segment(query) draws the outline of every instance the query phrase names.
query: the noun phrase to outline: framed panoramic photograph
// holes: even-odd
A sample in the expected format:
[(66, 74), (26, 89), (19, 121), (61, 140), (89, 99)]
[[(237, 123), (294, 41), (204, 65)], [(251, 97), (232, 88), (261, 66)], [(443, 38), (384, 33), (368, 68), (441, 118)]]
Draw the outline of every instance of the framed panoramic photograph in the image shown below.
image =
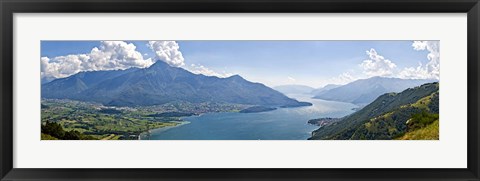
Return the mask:
[(291, 0), (218, 1), (204, 0), (171, 1), (167, 0), (62, 1), (0, 1), (1, 13), (1, 129), (0, 180), (274, 180), (480, 180), (478, 105), (479, 67), (479, 0), (452, 1), (448, 0), (389, 1), (351, 0), (330, 1), (316, 0), (295, 1)]
[[(440, 41), (435, 40), (417, 41), (286, 41), (203, 40), (199, 41), (41, 41), (41, 123), (41, 140), (307, 140), (439, 140), (439, 109)], [(390, 53), (389, 57), (395, 57), (396, 62), (381, 55), (376, 49)]]

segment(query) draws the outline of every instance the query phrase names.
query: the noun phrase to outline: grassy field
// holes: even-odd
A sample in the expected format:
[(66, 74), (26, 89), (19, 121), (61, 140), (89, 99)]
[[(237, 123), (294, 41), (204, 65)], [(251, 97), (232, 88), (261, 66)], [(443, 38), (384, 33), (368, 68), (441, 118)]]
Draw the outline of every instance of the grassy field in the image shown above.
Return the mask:
[(435, 121), (429, 125), (423, 128), (418, 129), (410, 132), (404, 133), (406, 134), (396, 139), (401, 140), (438, 140), (439, 138), (439, 121), (437, 120)]

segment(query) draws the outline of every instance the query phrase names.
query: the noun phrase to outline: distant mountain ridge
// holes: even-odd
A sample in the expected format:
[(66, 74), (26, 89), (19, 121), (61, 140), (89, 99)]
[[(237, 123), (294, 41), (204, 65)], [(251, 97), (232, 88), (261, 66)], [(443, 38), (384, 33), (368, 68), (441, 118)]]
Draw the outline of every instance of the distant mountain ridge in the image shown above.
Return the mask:
[(172, 67), (162, 61), (158, 61), (150, 67), (141, 69), (137, 68), (133, 68), (124, 70), (88, 72), (82, 72), (66, 78), (58, 79), (42, 85), (42, 98), (61, 98), (85, 101), (99, 102), (105, 105), (118, 106), (143, 106), (163, 104), (175, 101), (185, 101), (194, 103), (209, 102), (217, 102), (269, 106), (279, 106), (286, 107), (307, 106), (311, 103), (302, 102), (289, 98), (281, 93), (270, 88), (260, 83), (256, 83), (250, 82), (237, 75), (225, 78), (195, 74), (181, 68), (176, 67)]
[(313, 88), (308, 86), (302, 85), (280, 85), (282, 86), (277, 86), (273, 87), (273, 89), (278, 91), (284, 94), (309, 94), (315, 89)]
[(314, 95), (318, 95), (326, 91), (342, 86), (343, 85), (332, 84), (328, 84), (320, 88), (312, 90), (310, 93), (310, 94)]
[(335, 101), (348, 102), (360, 105), (364, 105), (372, 102), (379, 96), (386, 93), (395, 92), (399, 92), (409, 88), (415, 87), (427, 83), (436, 82), (436, 80), (418, 79), (404, 79), (396, 78), (376, 77), (372, 77), (367, 79), (362, 79), (354, 81), (345, 85), (334, 88), (324, 91), (320, 92), (314, 96), (314, 98)]

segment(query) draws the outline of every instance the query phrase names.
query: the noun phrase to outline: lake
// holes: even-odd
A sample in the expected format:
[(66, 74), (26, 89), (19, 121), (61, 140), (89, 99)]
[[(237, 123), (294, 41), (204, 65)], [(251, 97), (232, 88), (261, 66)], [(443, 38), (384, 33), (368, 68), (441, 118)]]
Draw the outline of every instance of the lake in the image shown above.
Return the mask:
[(312, 103), (313, 106), (290, 108), (281, 108), (272, 111), (256, 113), (208, 113), (197, 116), (189, 116), (182, 119), (190, 123), (174, 127), (157, 129), (151, 131), (150, 139), (153, 140), (305, 140), (310, 137), (312, 131), (319, 127), (307, 123), (308, 120), (323, 117), (341, 117), (353, 113), (358, 106), (350, 103), (320, 100), (321, 99), (312, 99), (307, 95), (286, 95), (298, 100)]

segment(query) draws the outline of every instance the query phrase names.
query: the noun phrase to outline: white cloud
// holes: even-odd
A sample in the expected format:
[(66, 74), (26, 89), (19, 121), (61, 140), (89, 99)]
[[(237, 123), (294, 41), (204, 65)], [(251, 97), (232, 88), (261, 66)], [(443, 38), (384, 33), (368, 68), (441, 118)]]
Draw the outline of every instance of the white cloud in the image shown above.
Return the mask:
[(346, 72), (345, 72), (341, 74), (336, 77), (335, 77), (332, 78), (328, 81), (334, 84), (341, 85), (349, 83), (359, 78), (357, 77), (355, 77), (350, 74), (352, 73)]
[(400, 72), (398, 77), (406, 79), (428, 79), (432, 78), (429, 73), (428, 70), (425, 69), (421, 63), (420, 64), (420, 65), (416, 67), (409, 67), (405, 68)]
[(154, 63), (151, 59), (144, 60), (140, 52), (136, 51), (136, 47), (133, 43), (128, 44), (122, 41), (102, 41), (100, 48), (93, 48), (90, 54), (90, 58), (91, 62), (85, 65), (95, 66), (90, 68), (94, 70), (103, 69), (123, 69), (128, 68), (133, 66), (138, 67), (147, 67)]
[(179, 46), (177, 42), (173, 41), (149, 41), (147, 45), (155, 54), (158, 59), (163, 61), (167, 63), (172, 66), (179, 67), (184, 66), (185, 64), (184, 58), (180, 50), (179, 51)]
[(439, 80), (440, 68), (440, 62), (439, 41), (414, 41), (412, 44), (413, 49), (417, 51), (427, 51), (430, 53), (427, 55), (428, 63), (424, 64), (420, 63), (417, 67), (407, 67), (402, 70), (398, 70), (393, 62), (387, 59), (380, 55), (373, 49), (367, 52), (370, 59), (362, 62), (361, 66), (367, 76), (387, 76), (403, 78), (408, 79), (435, 79)]
[(126, 69), (132, 67), (147, 67), (154, 63), (151, 59), (144, 59), (141, 53), (137, 51), (135, 45), (121, 41), (102, 41), (100, 46), (92, 49), (90, 53), (86, 54), (77, 54), (55, 57), (51, 58), (47, 57), (41, 57), (41, 74), (42, 78), (47, 77), (63, 78), (77, 73), (81, 71), (115, 70), (116, 69)]
[(228, 73), (224, 71), (220, 73), (219, 73), (208, 68), (202, 65), (191, 64), (190, 66), (186, 66), (182, 67), (189, 71), (195, 74), (202, 74), (208, 76), (214, 76), (223, 78), (228, 77), (234, 75), (230, 73)]
[(366, 52), (369, 57), (369, 59), (363, 61), (360, 65), (363, 69), (363, 71), (366, 75), (371, 76), (390, 76), (395, 72), (393, 72), (396, 67), (396, 65), (391, 61), (387, 59), (380, 55), (373, 48), (368, 51), (366, 51)]
[(234, 75), (230, 73), (222, 72), (217, 72), (213, 70), (202, 65), (198, 65), (192, 64), (189, 66), (187, 66), (184, 58), (181, 51), (180, 52), (180, 47), (177, 42), (173, 41), (149, 41), (147, 45), (155, 54), (157, 59), (165, 62), (172, 66), (179, 67), (183, 68), (195, 74), (202, 74), (207, 76), (228, 77)]
[(297, 80), (292, 77), (288, 76), (287, 78), (289, 82), (295, 82)]
[(408, 67), (403, 70), (399, 73), (399, 77), (403, 78), (422, 79), (435, 79), (439, 80), (440, 70), (440, 60), (439, 41), (414, 41), (412, 44), (413, 49), (419, 51), (424, 51), (426, 50), (430, 53), (426, 56), (429, 61), (427, 64), (423, 65), (421, 63), (416, 67)]
[(359, 79), (364, 78), (364, 76), (362, 75), (356, 75), (355, 72), (356, 71), (350, 70), (349, 71), (342, 73), (334, 77), (326, 78), (321, 80), (316, 83), (317, 87), (322, 87), (329, 84), (344, 85)]

